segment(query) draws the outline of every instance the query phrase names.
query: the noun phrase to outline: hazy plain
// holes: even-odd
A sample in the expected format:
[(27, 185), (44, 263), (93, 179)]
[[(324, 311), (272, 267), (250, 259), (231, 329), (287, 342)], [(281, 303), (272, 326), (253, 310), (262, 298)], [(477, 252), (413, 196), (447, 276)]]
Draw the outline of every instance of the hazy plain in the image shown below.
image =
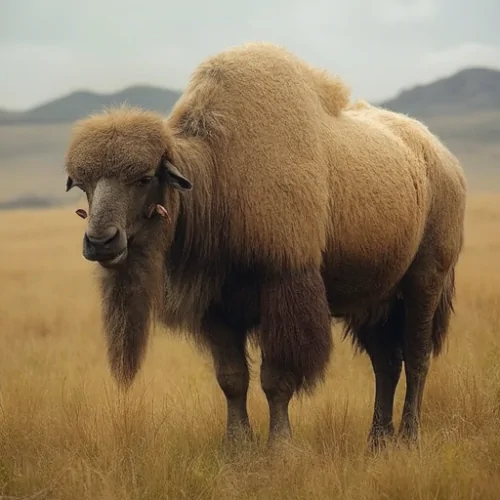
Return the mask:
[[(71, 130), (71, 123), (0, 125), (0, 203), (24, 194), (53, 198), (59, 201), (74, 200), (72, 192), (65, 195), (64, 158)], [(475, 111), (465, 114), (446, 116), (434, 116), (426, 118), (425, 122), (433, 132), (439, 136), (461, 160), (468, 175), (471, 189), (500, 191), (500, 176), (497, 171), (500, 160), (500, 113), (497, 109), (489, 111)]]

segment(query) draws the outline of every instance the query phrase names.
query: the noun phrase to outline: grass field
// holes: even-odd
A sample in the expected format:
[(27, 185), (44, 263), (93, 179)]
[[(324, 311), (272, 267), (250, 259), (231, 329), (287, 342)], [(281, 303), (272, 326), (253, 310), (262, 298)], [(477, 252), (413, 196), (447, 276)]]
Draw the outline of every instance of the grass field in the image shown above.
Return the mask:
[[(432, 364), (423, 407), (423, 436), (420, 449), (389, 449), (387, 454), (372, 458), (364, 453), (371, 418), (374, 384), (368, 358), (354, 354), (349, 342), (340, 342), (339, 329), (334, 330), (336, 345), (327, 381), (312, 397), (292, 402), (291, 417), (295, 435), (294, 444), (280, 454), (267, 451), (265, 441), (267, 430), (267, 406), (258, 382), (258, 356), (256, 352), (249, 402), (250, 417), (260, 439), (255, 447), (229, 454), (221, 445), (225, 422), (225, 403), (212, 371), (211, 363), (186, 342), (155, 330), (143, 370), (128, 396), (119, 396), (108, 372), (100, 321), (97, 288), (92, 275), (93, 266), (81, 257), (82, 221), (70, 209), (63, 211), (3, 213), (0, 220), (0, 499), (122, 500), (141, 499), (445, 499), (496, 499), (500, 497), (500, 195), (471, 196), (467, 217), (466, 247), (459, 266), (457, 310), (445, 355)], [(396, 416), (398, 424), (405, 382), (403, 376), (397, 394)]]

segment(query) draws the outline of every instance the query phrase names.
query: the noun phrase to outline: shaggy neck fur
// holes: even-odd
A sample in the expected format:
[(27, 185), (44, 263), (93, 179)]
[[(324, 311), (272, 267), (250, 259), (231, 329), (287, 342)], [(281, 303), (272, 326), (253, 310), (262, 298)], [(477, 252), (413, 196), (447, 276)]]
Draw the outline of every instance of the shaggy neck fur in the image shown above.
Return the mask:
[(224, 240), (221, 236), (229, 230), (223, 216), (224, 210), (220, 199), (213, 198), (212, 194), (215, 190), (213, 183), (221, 181), (209, 173), (216, 170), (214, 159), (206, 142), (195, 137), (176, 136), (175, 148), (172, 155), (172, 160), (182, 173), (193, 181), (193, 189), (188, 193), (181, 193), (177, 198), (175, 234), (166, 253), (165, 300), (162, 322), (171, 329), (198, 332), (204, 314), (212, 300), (216, 299), (225, 275), (221, 270), (225, 261), (226, 249), (219, 245)]
[(151, 320), (155, 311), (161, 310), (161, 303), (160, 299), (163, 287), (164, 267), (162, 263), (162, 257), (164, 245), (161, 236), (157, 236), (144, 246), (131, 246), (128, 256), (127, 266), (118, 269), (102, 270), (100, 279), (102, 299), (102, 309), (108, 347), (108, 355), (111, 371), (118, 383), (126, 388), (130, 385), (140, 368), (145, 352), (149, 335)]
[[(164, 188), (164, 203), (171, 215), (173, 228), (164, 227), (165, 221), (158, 217), (144, 239), (130, 245), (127, 264), (122, 268), (101, 271), (101, 286), (104, 324), (106, 330), (109, 360), (112, 373), (120, 385), (128, 387), (140, 369), (147, 345), (151, 323), (155, 317), (171, 329), (198, 331), (204, 313), (220, 287), (222, 275), (214, 271), (220, 263), (213, 253), (214, 240), (219, 241), (220, 232), (227, 230), (216, 216), (221, 209), (212, 198), (212, 185), (206, 158), (210, 158), (201, 141), (195, 138), (188, 139), (179, 137), (170, 155), (174, 163), (184, 175), (193, 180), (193, 190), (187, 193), (180, 193), (168, 187)], [(224, 250), (217, 248), (218, 259), (223, 258)], [(201, 232), (194, 228), (204, 228)]]

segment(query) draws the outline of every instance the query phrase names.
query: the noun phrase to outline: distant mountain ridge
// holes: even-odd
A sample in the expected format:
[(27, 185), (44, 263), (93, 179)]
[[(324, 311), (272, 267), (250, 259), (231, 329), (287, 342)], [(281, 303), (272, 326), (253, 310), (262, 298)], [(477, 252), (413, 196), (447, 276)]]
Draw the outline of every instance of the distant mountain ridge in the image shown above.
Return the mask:
[[(460, 71), (448, 77), (442, 78), (429, 84), (418, 85), (401, 92), (395, 97), (378, 104), (388, 108), (422, 118), (426, 117), (461, 114), (471, 111), (478, 111), (500, 109), (500, 71), (488, 68), (472, 67)], [(126, 103), (159, 112), (167, 115), (180, 96), (181, 91), (147, 85), (136, 85), (108, 94), (79, 90), (23, 112), (0, 110), (0, 125), (68, 123), (101, 109), (115, 104)]]
[[(116, 93), (104, 94), (80, 90), (53, 100), (23, 112), (0, 110), (0, 211), (27, 207), (36, 208), (48, 207), (74, 201), (71, 194), (64, 194), (64, 158), (71, 133), (72, 123), (77, 119), (115, 104), (127, 103), (167, 115), (181, 95), (179, 91), (144, 85), (125, 88)], [(380, 103), (384, 107), (408, 114), (422, 120), (457, 155), (467, 172), (469, 185), (481, 189), (500, 189), (500, 71), (484, 68), (468, 68), (448, 77), (423, 85), (418, 85), (403, 91), (393, 98)]]
[(168, 114), (182, 92), (148, 85), (138, 85), (129, 87), (114, 93), (106, 94), (83, 90), (76, 91), (23, 112), (0, 110), (0, 125), (27, 124), (48, 124), (72, 122), (93, 112), (99, 111), (104, 107), (123, 103), (157, 111), (164, 114)]
[(401, 92), (394, 98), (380, 103), (383, 107), (420, 117), (426, 117), (461, 114), (471, 111), (475, 112), (496, 109), (500, 109), (500, 71), (491, 68), (474, 67), (461, 70), (451, 76), (437, 80), (429, 84), (418, 85)]

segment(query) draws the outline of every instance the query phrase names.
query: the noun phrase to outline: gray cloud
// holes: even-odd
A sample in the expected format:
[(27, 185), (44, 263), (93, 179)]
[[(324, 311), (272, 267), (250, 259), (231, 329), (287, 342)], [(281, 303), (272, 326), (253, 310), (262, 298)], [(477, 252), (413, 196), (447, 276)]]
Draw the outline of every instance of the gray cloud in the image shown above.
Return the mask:
[(283, 44), (311, 62), (340, 75), (351, 85), (354, 95), (372, 99), (388, 97), (408, 86), (429, 81), (470, 65), (500, 66), (500, 4), (495, 0), (478, 0), (474, 3), (467, 0), (315, 0), (255, 0), (251, 2), (186, 0), (88, 0), (84, 3), (60, 0), (2, 0), (0, 19), (0, 66), (5, 77), (0, 80), (0, 107), (25, 108), (73, 90), (85, 88), (111, 92), (135, 83), (148, 83), (182, 89), (193, 67), (207, 56), (234, 44), (259, 39)]

